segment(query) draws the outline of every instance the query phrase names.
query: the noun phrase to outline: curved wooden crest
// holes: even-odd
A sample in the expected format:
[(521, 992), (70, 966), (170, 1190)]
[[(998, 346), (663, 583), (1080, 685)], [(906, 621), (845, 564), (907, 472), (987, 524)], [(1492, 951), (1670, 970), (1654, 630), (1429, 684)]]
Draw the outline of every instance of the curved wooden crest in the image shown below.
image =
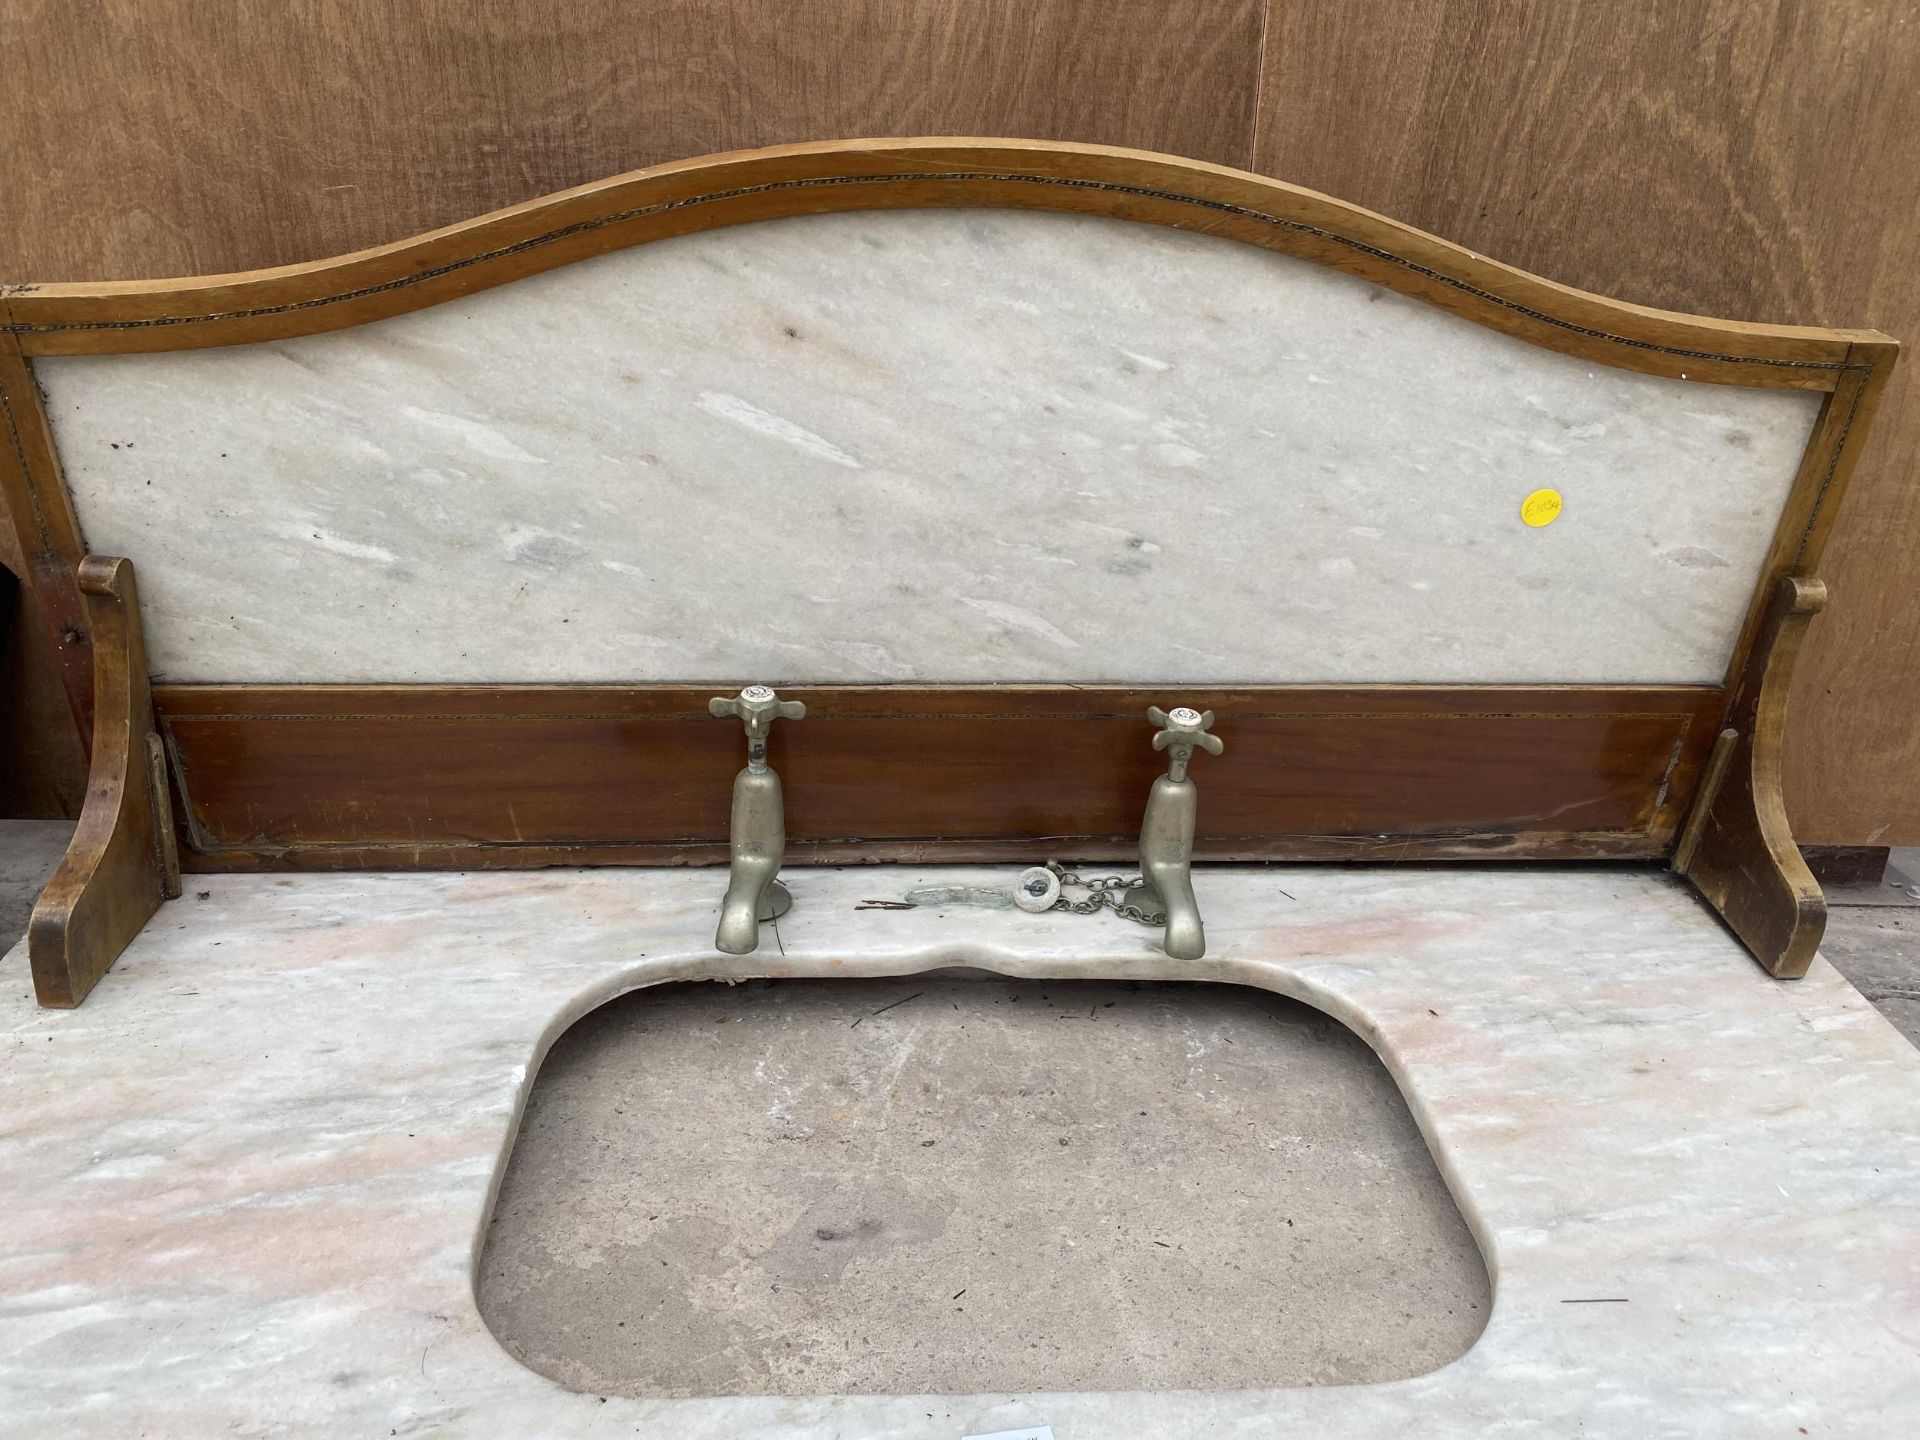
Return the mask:
[(1632, 370), (1747, 386), (1833, 390), (1846, 374), (1867, 372), (1891, 341), (1875, 332), (1760, 325), (1659, 311), (1573, 289), (1499, 263), (1376, 213), (1297, 186), (1206, 162), (1113, 147), (1027, 140), (923, 138), (812, 143), (703, 157), (632, 172), (358, 254), (264, 271), (169, 281), (7, 287), (7, 323), (28, 355), (135, 352), (233, 344), (332, 330), (414, 310), (588, 257), (674, 235), (791, 215), (887, 208), (1012, 207), (1096, 214), (1222, 235), (1353, 274), (1548, 348)]

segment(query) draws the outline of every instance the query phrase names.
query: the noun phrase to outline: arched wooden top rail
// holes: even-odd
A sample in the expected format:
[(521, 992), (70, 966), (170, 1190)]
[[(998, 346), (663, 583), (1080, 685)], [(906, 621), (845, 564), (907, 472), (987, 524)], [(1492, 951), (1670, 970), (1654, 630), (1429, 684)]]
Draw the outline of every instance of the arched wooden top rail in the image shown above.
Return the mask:
[(1353, 274), (1540, 346), (1621, 368), (1677, 378), (1754, 387), (1833, 391), (1890, 363), (1896, 345), (1878, 332), (1760, 325), (1664, 312), (1576, 290), (1510, 267), (1386, 217), (1297, 186), (1197, 160), (1096, 145), (1014, 139), (924, 138), (820, 142), (725, 154), (662, 165), (564, 192), (396, 243), (329, 260), (246, 273), (179, 280), (0, 286), (6, 328), (26, 355), (129, 353), (232, 345), (340, 329), (437, 304), (588, 257), (675, 235), (790, 215), (908, 207), (1014, 207), (1109, 216), (1229, 237)]

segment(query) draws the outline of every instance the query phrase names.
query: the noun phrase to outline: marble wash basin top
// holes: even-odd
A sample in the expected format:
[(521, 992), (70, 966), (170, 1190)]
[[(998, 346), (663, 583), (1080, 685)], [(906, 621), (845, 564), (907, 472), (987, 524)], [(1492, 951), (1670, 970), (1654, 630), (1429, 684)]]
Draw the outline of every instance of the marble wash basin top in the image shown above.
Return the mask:
[[(217, 1436), (657, 1437), (661, 1440), (944, 1440), (1046, 1424), (1058, 1440), (1340, 1437), (1909, 1437), (1920, 1432), (1920, 1055), (1822, 961), (1798, 984), (1771, 981), (1678, 880), (1648, 869), (1209, 868), (1198, 881), (1213, 949), (1204, 961), (1172, 962), (1146, 931), (1115, 919), (994, 912), (852, 912), (855, 902), (920, 884), (1004, 881), (1009, 872), (872, 868), (797, 872), (779, 946), (736, 960), (711, 951), (717, 877), (662, 871), (201, 876), (139, 936), (81, 1010), (37, 1009), (16, 948), (0, 989), (0, 1437)], [(1375, 1047), (1399, 1083), (1486, 1258), (1496, 1291), (1487, 1330), (1467, 1355), (1428, 1376), (1372, 1386), (1269, 1391), (608, 1401), (567, 1391), (509, 1359), (480, 1321), (470, 1279), (494, 1187), (533, 1074), (552, 1039), (587, 1009), (635, 986), (699, 977), (885, 975), (964, 963), (1015, 975), (1205, 979), (1265, 987), (1329, 1010)]]

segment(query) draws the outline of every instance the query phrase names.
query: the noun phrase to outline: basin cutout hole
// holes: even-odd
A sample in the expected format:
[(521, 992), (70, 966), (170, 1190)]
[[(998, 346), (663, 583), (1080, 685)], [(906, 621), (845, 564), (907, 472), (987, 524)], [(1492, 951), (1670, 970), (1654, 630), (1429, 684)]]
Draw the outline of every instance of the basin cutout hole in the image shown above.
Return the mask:
[(1429, 1372), (1464, 1354), (1481, 1332), (1490, 1302), (1487, 1270), (1395, 1083), (1363, 1041), (1325, 1014), (1255, 988), (1183, 983), (1017, 981), (976, 972), (944, 971), (898, 979), (669, 984), (633, 993), (588, 1014), (558, 1040), (538, 1074), (501, 1185), (478, 1272), (479, 1307), (497, 1338), (519, 1361), (573, 1389), (601, 1395), (694, 1396), (1254, 1388), (1384, 1381)]

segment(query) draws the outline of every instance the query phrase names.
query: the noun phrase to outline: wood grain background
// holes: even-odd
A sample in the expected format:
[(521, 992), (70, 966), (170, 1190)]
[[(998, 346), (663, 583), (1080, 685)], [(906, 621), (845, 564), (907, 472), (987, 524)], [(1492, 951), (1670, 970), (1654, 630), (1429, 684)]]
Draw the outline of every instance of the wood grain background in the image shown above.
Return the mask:
[[(0, 279), (132, 278), (261, 267), (367, 246), (648, 163), (735, 147), (862, 134), (1006, 134), (1141, 146), (1247, 167), (1362, 203), (1552, 278), (1646, 303), (1739, 318), (1869, 326), (1920, 341), (1920, 7), (1911, 0), (979, 0), (571, 0), (300, 0), (240, 8), (214, 0), (13, 0), (1, 10)], [(1920, 493), (1912, 479), (1920, 437), (1915, 365), (1898, 372), (1826, 564), (1834, 604), (1816, 624), (1797, 689), (1788, 748), (1790, 805), (1802, 843), (1920, 844)], [(0, 767), (0, 814), (59, 813), (77, 800), (79, 758), (33, 617), (25, 615), (5, 664), (0, 743), (25, 763)]]

